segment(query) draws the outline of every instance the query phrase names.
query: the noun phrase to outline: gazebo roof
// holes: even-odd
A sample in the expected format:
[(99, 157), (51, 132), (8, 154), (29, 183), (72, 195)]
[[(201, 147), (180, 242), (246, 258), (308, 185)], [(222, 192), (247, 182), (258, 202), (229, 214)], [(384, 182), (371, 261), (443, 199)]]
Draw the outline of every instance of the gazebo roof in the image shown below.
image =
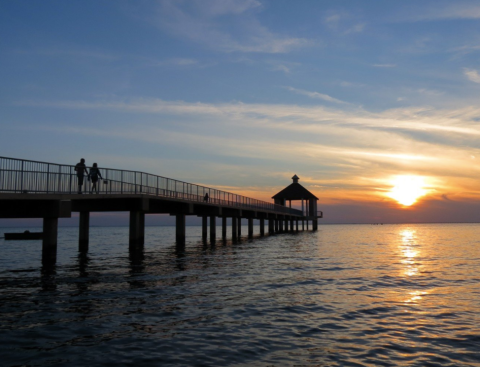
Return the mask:
[(271, 198), (276, 199), (297, 200), (308, 199), (314, 199), (318, 200), (319, 199), (297, 182), (294, 182), (278, 193)]

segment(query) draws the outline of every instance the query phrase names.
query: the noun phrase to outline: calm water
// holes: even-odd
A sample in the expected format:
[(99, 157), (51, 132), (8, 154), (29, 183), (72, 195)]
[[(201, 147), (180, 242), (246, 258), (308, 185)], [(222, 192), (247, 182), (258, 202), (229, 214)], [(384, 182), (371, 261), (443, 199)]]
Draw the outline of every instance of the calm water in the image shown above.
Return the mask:
[(91, 228), (90, 254), (81, 257), (76, 251), (78, 231), (73, 228), (61, 228), (59, 236), (59, 262), (53, 270), (40, 267), (41, 245), (39, 241), (0, 241), (2, 255), (0, 261), (0, 355), (2, 366), (83, 366), (87, 365), (200, 366), (480, 366), (480, 224), (425, 225), (322, 225), (316, 233), (285, 234), (211, 245), (199, 242), (200, 228), (187, 227), (188, 241), (184, 249), (174, 248), (174, 227), (147, 227), (145, 251), (130, 254), (128, 250), (128, 228)]

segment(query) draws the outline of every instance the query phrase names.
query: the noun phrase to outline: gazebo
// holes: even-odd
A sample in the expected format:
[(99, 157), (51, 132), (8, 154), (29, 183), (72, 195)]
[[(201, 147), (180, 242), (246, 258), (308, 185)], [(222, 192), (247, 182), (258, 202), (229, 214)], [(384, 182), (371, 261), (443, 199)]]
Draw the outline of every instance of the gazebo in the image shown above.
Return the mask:
[(308, 220), (312, 220), (312, 226), (315, 231), (318, 227), (318, 218), (323, 218), (322, 212), (317, 211), (317, 204), (318, 198), (300, 184), (298, 183), (299, 177), (295, 174), (292, 178), (293, 182), (288, 186), (282, 190), (272, 197), (274, 200), (275, 204), (286, 206), (288, 201), (289, 207), (291, 207), (291, 202), (297, 200), (301, 200), (302, 204), (302, 211), (307, 221), (307, 227), (308, 225)]

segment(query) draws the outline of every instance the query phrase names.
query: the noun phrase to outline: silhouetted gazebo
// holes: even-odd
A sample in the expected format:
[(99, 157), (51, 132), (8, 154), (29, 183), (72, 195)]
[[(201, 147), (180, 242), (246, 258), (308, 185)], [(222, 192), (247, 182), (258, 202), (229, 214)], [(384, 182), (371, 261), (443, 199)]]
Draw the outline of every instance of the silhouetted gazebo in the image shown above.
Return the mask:
[(291, 206), (291, 202), (301, 200), (302, 202), (302, 211), (307, 220), (312, 220), (313, 228), (316, 229), (318, 225), (318, 218), (323, 217), (322, 212), (317, 211), (317, 204), (318, 198), (300, 184), (298, 182), (300, 178), (296, 175), (292, 176), (293, 183), (288, 186), (282, 190), (272, 197), (274, 200), (275, 204), (286, 206), (288, 201), (290, 208)]

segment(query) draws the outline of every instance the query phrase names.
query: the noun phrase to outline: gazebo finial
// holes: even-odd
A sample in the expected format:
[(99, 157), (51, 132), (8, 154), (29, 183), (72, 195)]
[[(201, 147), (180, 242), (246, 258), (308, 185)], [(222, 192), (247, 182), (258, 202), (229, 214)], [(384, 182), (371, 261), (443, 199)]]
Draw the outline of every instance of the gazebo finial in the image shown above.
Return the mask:
[(299, 179), (299, 178), (296, 174), (292, 177), (293, 183), (298, 183)]

